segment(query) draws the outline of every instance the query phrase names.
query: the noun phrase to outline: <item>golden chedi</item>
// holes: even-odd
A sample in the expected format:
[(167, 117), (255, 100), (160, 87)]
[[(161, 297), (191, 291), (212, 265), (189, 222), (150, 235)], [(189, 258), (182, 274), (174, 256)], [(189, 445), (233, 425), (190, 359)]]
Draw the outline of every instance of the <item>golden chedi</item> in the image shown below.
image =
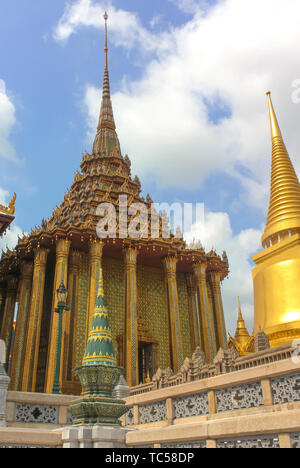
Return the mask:
[(242, 313), (240, 298), (238, 298), (238, 316), (236, 332), (234, 338), (229, 334), (228, 348), (230, 349), (235, 348), (237, 352), (238, 352), (240, 356), (245, 356), (254, 352), (254, 335), (250, 336), (245, 323)]
[(255, 313), (254, 335), (256, 335), (260, 328), (268, 335), (271, 347), (279, 346), (300, 338), (300, 291), (299, 287), (300, 281), (300, 188), (299, 181), (284, 143), (272, 103), (270, 92), (267, 92), (271, 125), (272, 147), (272, 163), (270, 203), (266, 227), (262, 239), (264, 251), (254, 256), (253, 259), (257, 266), (253, 270)]

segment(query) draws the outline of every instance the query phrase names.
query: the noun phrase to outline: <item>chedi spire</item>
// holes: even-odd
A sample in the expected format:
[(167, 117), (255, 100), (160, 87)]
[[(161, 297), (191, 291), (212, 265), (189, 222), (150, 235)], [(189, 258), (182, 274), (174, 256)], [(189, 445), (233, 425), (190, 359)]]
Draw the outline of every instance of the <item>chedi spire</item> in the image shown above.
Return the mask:
[(240, 344), (244, 346), (248, 343), (250, 336), (245, 323), (242, 313), (241, 307), (240, 298), (238, 298), (238, 316), (237, 327), (236, 331), (235, 338)]
[(114, 119), (110, 91), (110, 87), (108, 65), (108, 48), (107, 25), (108, 16), (106, 11), (104, 16), (105, 24), (105, 43), (104, 52), (105, 56), (104, 73), (102, 92), (102, 99), (100, 113), (96, 135), (93, 146), (93, 154), (98, 154), (102, 156), (114, 156), (121, 157), (121, 152)]
[(272, 150), (271, 195), (267, 222), (264, 234), (262, 240), (264, 247), (268, 247), (281, 240), (288, 235), (296, 231), (300, 231), (300, 184), (283, 140), (271, 99), (271, 93), (267, 92), (271, 127)]
[(103, 277), (102, 270), (100, 268), (97, 289), (97, 295), (95, 303), (95, 307), (85, 353), (83, 360), (83, 366), (92, 365), (116, 366), (116, 358), (113, 345), (111, 332), (108, 317), (108, 312), (103, 289)]

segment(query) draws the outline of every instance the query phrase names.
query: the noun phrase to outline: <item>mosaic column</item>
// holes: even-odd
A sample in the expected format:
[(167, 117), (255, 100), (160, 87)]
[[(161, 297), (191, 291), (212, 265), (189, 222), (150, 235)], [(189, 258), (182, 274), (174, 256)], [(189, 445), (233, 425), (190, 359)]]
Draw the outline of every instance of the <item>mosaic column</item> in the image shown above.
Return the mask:
[(169, 318), (170, 333), (171, 349), (171, 361), (173, 370), (176, 374), (180, 368), (183, 362), (184, 357), (183, 355), (181, 331), (179, 308), (178, 294), (176, 274), (177, 257), (165, 257), (163, 260), (163, 264), (166, 277), (168, 296)]
[(216, 344), (215, 335), (214, 322), (211, 309), (209, 305), (208, 290), (207, 292), (206, 274), (207, 264), (204, 262), (200, 262), (193, 265), (193, 268), (196, 282), (197, 292), (198, 307), (201, 320), (201, 324), (203, 332), (203, 339), (204, 351), (206, 356), (207, 362), (212, 361), (216, 352)]
[(6, 363), (8, 363), (8, 358), (10, 350), (11, 344), (12, 332), (15, 310), (16, 300), (17, 296), (18, 284), (18, 277), (12, 275), (8, 277), (7, 282), (7, 290), (3, 318), (1, 332), (0, 337), (5, 343), (7, 356)]
[(78, 298), (78, 291), (79, 275), (81, 256), (81, 252), (77, 250), (72, 250), (70, 253), (69, 272), (68, 277), (68, 293), (67, 304), (71, 310), (63, 315), (63, 350), (64, 348), (63, 357), (63, 370), (62, 381), (72, 381), (74, 377), (72, 371), (75, 366), (74, 360), (76, 343), (74, 339), (76, 328), (76, 318)]
[(201, 326), (200, 319), (198, 311), (197, 298), (197, 290), (193, 273), (187, 273), (186, 275), (188, 295), (189, 313), (191, 337), (191, 341), (192, 351), (193, 351), (198, 347), (202, 347)]
[(137, 314), (137, 283), (136, 274), (137, 252), (134, 248), (126, 248), (124, 251), (125, 275), (125, 330), (124, 351), (126, 374), (126, 379), (129, 386), (130, 387), (138, 385), (138, 339)]
[(86, 331), (86, 338), (87, 338), (90, 328), (94, 312), (95, 303), (97, 291), (97, 282), (99, 277), (99, 273), (102, 268), (103, 243), (102, 241), (94, 241), (90, 243), (89, 248), (90, 275), (89, 288), (89, 300), (88, 317)]
[(218, 345), (224, 349), (227, 349), (227, 335), (225, 322), (223, 305), (222, 298), (220, 280), (220, 273), (216, 271), (209, 272), (209, 278), (212, 290), (213, 301), (215, 313), (216, 320), (216, 324), (218, 339)]
[(29, 315), (25, 353), (25, 359), (23, 368), (22, 391), (29, 392), (35, 392), (36, 376), (38, 361), (40, 338), (40, 334), (42, 317), (46, 267), (49, 250), (42, 248), (38, 248), (34, 250), (34, 265)]
[[(58, 314), (54, 311), (57, 307), (57, 296), (56, 292), (62, 281), (67, 288), (68, 286), (68, 263), (70, 246), (71, 242), (65, 239), (59, 239), (56, 244), (56, 261), (53, 294), (53, 302), (51, 316), (50, 337), (50, 341), (48, 351), (45, 392), (48, 393), (52, 393), (53, 388), (55, 367), (56, 350), (58, 327)], [(69, 314), (71, 311), (65, 311), (64, 314)]]
[(19, 303), (14, 343), (12, 355), (12, 360), (10, 390), (21, 390), (23, 374), (23, 364), (25, 359), (26, 345), (27, 331), (29, 316), (31, 292), (32, 286), (33, 268), (34, 266), (32, 261), (30, 262), (23, 262), (21, 268), (21, 274), (19, 294)]
[(5, 305), (6, 295), (7, 286), (3, 284), (1, 284), (0, 287), (0, 329), (1, 331), (3, 321), (4, 309)]

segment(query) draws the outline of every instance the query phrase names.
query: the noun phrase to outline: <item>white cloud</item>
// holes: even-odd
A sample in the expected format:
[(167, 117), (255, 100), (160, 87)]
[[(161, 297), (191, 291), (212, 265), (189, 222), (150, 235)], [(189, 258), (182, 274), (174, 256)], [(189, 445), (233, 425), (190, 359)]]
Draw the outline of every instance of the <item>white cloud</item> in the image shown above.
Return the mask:
[(10, 97), (8, 95), (6, 90), (6, 86), (4, 81), (0, 79), (0, 158), (4, 158), (17, 162), (18, 158), (15, 150), (9, 140), (12, 130), (16, 123), (15, 108)]
[(146, 51), (163, 50), (169, 47), (169, 35), (163, 34), (159, 37), (153, 34), (143, 27), (137, 15), (128, 11), (115, 8), (111, 0), (106, 0), (97, 2), (93, 0), (78, 0), (72, 3), (67, 3), (64, 13), (54, 30), (53, 35), (54, 39), (64, 43), (82, 27), (93, 27), (99, 29), (104, 29), (104, 22), (103, 15), (106, 10), (109, 16), (109, 27), (110, 39), (117, 46), (123, 46), (129, 49), (137, 47)]
[(4, 251), (8, 248), (12, 250), (16, 247), (18, 240), (18, 236), (22, 237), (23, 232), (21, 228), (15, 224), (13, 223), (10, 228), (4, 235), (0, 240), (0, 255), (2, 250), (4, 250)]
[(149, 23), (151, 27), (152, 28), (153, 28), (160, 24), (163, 18), (163, 16), (159, 14), (157, 14), (153, 16)]
[(5, 205), (6, 201), (7, 203), (7, 198), (9, 195), (9, 193), (7, 191), (0, 187), (0, 204)]
[(185, 13), (192, 13), (192, 14), (197, 12), (202, 11), (202, 9), (210, 7), (209, 6), (209, 0), (208, 1), (202, 0), (169, 0), (171, 4), (172, 3)]
[(238, 235), (234, 235), (232, 229), (230, 219), (227, 213), (219, 213), (207, 212), (205, 215), (205, 223), (194, 224), (189, 232), (185, 234), (186, 241), (190, 242), (194, 239), (199, 239), (207, 252), (213, 248), (220, 252), (226, 250), (229, 260), (229, 265), (230, 271), (229, 278), (224, 280), (222, 290), (227, 327), (231, 334), (235, 332), (236, 327), (238, 296), (241, 300), (243, 313), (251, 334), (253, 327), (253, 285), (251, 272), (253, 268), (251, 261), (251, 255), (261, 247), (261, 238), (262, 232), (257, 230), (251, 229), (242, 230)]
[[(293, 104), (291, 99), (292, 83), (299, 73), (296, 57), (300, 54), (300, 30), (298, 26), (300, 3), (294, 0), (242, 0), (224, 0), (216, 6), (210, 8), (205, 16), (197, 15), (182, 27), (172, 29), (167, 34), (168, 54), (159, 55), (148, 63), (142, 78), (137, 82), (122, 84), (120, 90), (113, 97), (116, 121), (123, 151), (129, 153), (133, 163), (134, 171), (145, 177), (151, 177), (164, 186), (183, 187), (192, 189), (199, 186), (210, 175), (217, 172), (224, 172), (234, 176), (244, 189), (243, 203), (252, 204), (266, 212), (269, 189), (271, 149), (267, 105), (265, 90), (272, 89), (275, 108), (291, 155), (296, 167), (300, 172), (300, 160), (295, 158), (298, 141), (297, 123), (299, 119), (300, 105)], [(100, 109), (93, 104), (88, 109), (91, 128), (94, 134)], [(213, 120), (212, 114), (223, 106), (229, 111), (221, 119)], [(149, 42), (156, 44), (153, 33)], [(172, 177), (168, 176), (172, 166)]]
[[(0, 159), (3, 158), (8, 159), (15, 163), (19, 163), (20, 161), (13, 146), (10, 141), (11, 131), (16, 124), (15, 109), (13, 102), (7, 93), (5, 82), (0, 79)], [(0, 237), (0, 251), (8, 246), (11, 249), (15, 247), (17, 243), (17, 236), (22, 234), (21, 228), (14, 222), (11, 227), (1, 239)], [(0, 187), (0, 204), (7, 206), (10, 200), (10, 194), (4, 188)]]

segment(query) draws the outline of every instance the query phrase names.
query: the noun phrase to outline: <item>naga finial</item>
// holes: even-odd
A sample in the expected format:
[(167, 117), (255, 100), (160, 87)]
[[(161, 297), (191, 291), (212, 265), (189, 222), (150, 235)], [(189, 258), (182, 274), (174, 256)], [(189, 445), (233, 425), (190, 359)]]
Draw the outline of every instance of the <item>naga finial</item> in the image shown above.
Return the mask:
[(15, 192), (14, 195), (8, 206), (9, 207), (2, 206), (4, 205), (0, 205), (0, 211), (2, 211), (2, 212), (10, 215), (14, 215), (15, 211), (15, 203), (17, 196)]

